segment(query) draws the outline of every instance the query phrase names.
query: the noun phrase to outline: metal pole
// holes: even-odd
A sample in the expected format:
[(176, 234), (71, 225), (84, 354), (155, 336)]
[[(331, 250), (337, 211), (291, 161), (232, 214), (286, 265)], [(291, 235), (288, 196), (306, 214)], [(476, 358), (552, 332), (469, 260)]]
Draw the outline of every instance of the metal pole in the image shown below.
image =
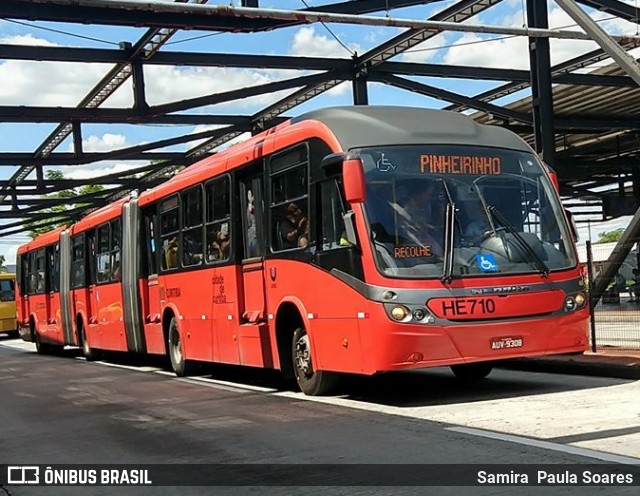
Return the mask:
[[(144, 2), (137, 0), (114, 0), (107, 2), (103, 0), (23, 0), (27, 3), (66, 5), (74, 8), (87, 7), (95, 9), (127, 9), (133, 17), (139, 12), (187, 14), (211, 17), (215, 16), (248, 19), (269, 19), (309, 24), (318, 22), (407, 28), (432, 30), (436, 32), (451, 31), (520, 36), (583, 40), (592, 41), (592, 36), (578, 31), (510, 27), (491, 25), (482, 25), (441, 21), (434, 21), (331, 13), (308, 11), (271, 9), (179, 3), (170, 3), (148, 0)], [(194, 17), (194, 23), (197, 29), (219, 30), (214, 23), (199, 25)], [(610, 38), (622, 41), (640, 40), (638, 36), (614, 36)], [(141, 19), (138, 24), (144, 25)]]
[(587, 240), (586, 244), (587, 260), (587, 271), (589, 283), (588, 285), (589, 293), (590, 322), (591, 346), (592, 352), (596, 353), (596, 334), (594, 310), (596, 302), (593, 296), (593, 288), (594, 284), (593, 271), (593, 262), (591, 241)]

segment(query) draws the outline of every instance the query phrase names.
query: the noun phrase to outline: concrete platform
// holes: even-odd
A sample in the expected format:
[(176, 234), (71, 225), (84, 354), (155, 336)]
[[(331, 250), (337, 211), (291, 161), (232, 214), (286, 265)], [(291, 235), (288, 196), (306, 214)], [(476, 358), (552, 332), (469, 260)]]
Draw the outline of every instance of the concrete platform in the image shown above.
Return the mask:
[(624, 350), (612, 348), (599, 350), (595, 353), (589, 352), (582, 355), (567, 355), (533, 358), (526, 358), (511, 360), (502, 364), (500, 367), (521, 370), (578, 375), (608, 377), (628, 379), (640, 379), (640, 350)]

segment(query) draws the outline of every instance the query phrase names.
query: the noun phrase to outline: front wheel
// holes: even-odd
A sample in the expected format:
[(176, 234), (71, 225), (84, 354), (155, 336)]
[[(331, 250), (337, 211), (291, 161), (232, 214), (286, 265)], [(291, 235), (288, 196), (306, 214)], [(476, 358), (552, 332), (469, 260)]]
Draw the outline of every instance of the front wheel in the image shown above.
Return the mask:
[(307, 333), (304, 328), (297, 328), (293, 335), (292, 350), (293, 366), (297, 382), (301, 391), (307, 395), (312, 396), (326, 395), (335, 390), (339, 382), (340, 374), (323, 371), (314, 371), (312, 362), (310, 341)]
[(477, 381), (485, 378), (492, 372), (493, 367), (490, 363), (482, 362), (477, 363), (454, 365), (450, 367), (455, 376), (459, 379), (465, 381)]
[(169, 325), (168, 340), (168, 352), (172, 368), (175, 373), (178, 377), (183, 377), (189, 375), (191, 368), (189, 362), (185, 359), (184, 349), (179, 330), (176, 323), (175, 318), (172, 318)]

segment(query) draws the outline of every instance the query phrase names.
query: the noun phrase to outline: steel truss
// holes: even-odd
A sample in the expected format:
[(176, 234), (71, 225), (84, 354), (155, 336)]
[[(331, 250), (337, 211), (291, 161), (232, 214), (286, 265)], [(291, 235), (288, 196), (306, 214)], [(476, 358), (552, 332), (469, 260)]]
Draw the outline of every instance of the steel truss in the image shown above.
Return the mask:
[[(59, 124), (32, 154), (0, 150), (0, 166), (20, 166), (9, 180), (0, 180), (0, 237), (23, 231), (27, 223), (37, 220), (46, 226), (50, 208), (66, 203), (64, 199), (40, 196), (87, 184), (86, 180), (45, 180), (43, 167), (71, 167), (106, 160), (139, 161), (143, 166), (134, 171), (92, 178), (90, 183), (109, 185), (113, 188), (73, 199), (79, 206), (56, 215), (49, 223), (78, 219), (87, 211), (126, 196), (131, 189), (147, 189), (167, 179), (176, 166), (187, 166), (246, 132), (256, 133), (282, 121), (286, 112), (344, 82), (351, 81), (354, 104), (368, 104), (370, 82), (380, 83), (441, 100), (447, 109), (458, 111), (474, 109), (479, 120), (506, 126), (523, 135), (558, 170), (564, 195), (580, 196), (591, 191), (574, 187), (583, 178), (593, 178), (593, 187), (618, 182), (621, 176), (638, 170), (640, 114), (606, 109), (598, 116), (578, 108), (555, 110), (552, 84), (585, 89), (606, 88), (631, 96), (638, 92), (636, 75), (622, 70), (584, 74), (575, 71), (640, 45), (636, 38), (608, 38), (604, 47), (553, 67), (549, 63), (549, 38), (587, 39), (591, 36), (581, 32), (547, 30), (546, 2), (528, 1), (529, 28), (509, 28), (476, 24), (468, 22), (503, 0), (461, 0), (423, 21), (392, 17), (393, 9), (439, 3), (435, 0), (357, 0), (333, 2), (294, 11), (261, 10), (258, 0), (243, 1), (243, 7), (211, 6), (206, 0), (176, 0), (172, 3), (81, 0), (3, 0), (0, 4), (0, 18), (25, 20), (144, 27), (148, 29), (135, 44), (123, 43), (116, 49), (0, 45), (0, 59), (114, 64), (100, 82), (73, 107), (0, 106), (0, 123), (46, 122)], [(205, 31), (254, 33), (318, 22), (404, 27), (405, 31), (367, 52), (342, 59), (223, 53), (199, 53), (161, 50), (180, 29), (197, 29)], [(445, 31), (459, 31), (528, 36), (531, 44), (531, 71), (403, 62), (390, 60)], [(159, 105), (148, 104), (144, 69), (155, 65), (205, 67), (261, 68), (300, 71), (296, 77)], [(173, 125), (214, 125), (218, 128), (101, 153), (87, 152), (82, 147), (83, 126), (92, 123), (160, 124)], [(252, 115), (232, 115), (201, 112), (203, 108), (287, 90), (289, 94)], [(503, 83), (494, 89), (472, 96), (446, 91), (421, 77), (473, 79)], [(617, 0), (577, 0), (585, 6), (599, 9), (626, 20), (638, 23), (636, 8)], [(133, 104), (131, 108), (105, 108), (101, 105), (127, 80), (133, 80)], [(496, 100), (532, 86), (533, 102), (499, 105)], [(205, 139), (202, 143), (184, 152), (161, 151), (166, 147)], [(55, 151), (70, 136), (73, 142), (73, 153)], [(388, 10), (389, 16), (370, 16)], [(582, 138), (583, 146), (572, 146)]]

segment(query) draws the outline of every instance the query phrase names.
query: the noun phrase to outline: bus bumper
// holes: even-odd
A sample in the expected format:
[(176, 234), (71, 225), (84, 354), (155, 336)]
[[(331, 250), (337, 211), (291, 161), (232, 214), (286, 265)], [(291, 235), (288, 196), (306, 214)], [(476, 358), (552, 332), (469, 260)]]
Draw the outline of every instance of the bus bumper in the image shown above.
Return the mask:
[[(550, 318), (531, 318), (506, 321), (466, 324), (460, 322), (443, 325), (398, 324), (390, 321), (373, 329), (361, 333), (367, 374), (387, 371), (444, 366), (485, 361), (495, 361), (516, 358), (572, 353), (582, 353), (588, 349), (588, 310), (584, 309), (573, 313)], [(364, 339), (367, 334), (372, 339)]]

